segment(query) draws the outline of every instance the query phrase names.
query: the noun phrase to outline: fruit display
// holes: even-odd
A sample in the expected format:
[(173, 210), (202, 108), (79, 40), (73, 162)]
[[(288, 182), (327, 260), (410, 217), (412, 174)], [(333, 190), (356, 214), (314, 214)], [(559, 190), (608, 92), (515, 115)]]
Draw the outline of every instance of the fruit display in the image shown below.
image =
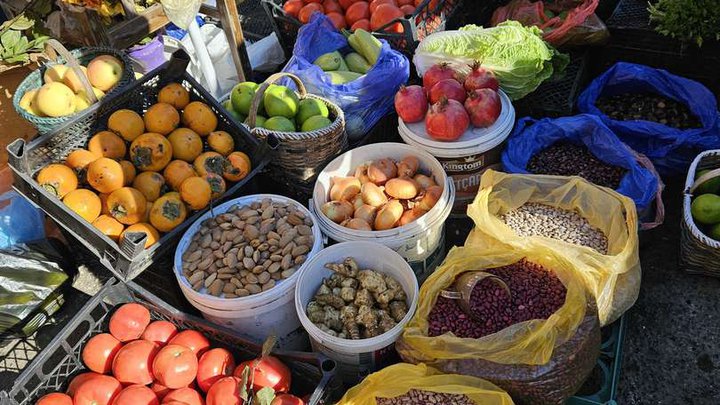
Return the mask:
[(250, 404), (275, 405), (288, 403), (302, 405), (306, 402), (290, 393), (292, 376), (289, 368), (279, 359), (269, 354), (273, 341), (271, 337), (259, 357), (237, 364), (233, 354), (224, 347), (213, 347), (206, 336), (192, 329), (180, 330), (171, 322), (151, 319), (150, 310), (137, 302), (121, 305), (109, 319), (109, 333), (94, 334), (82, 347), (81, 358), (87, 371), (76, 375), (67, 383), (65, 392), (48, 393), (35, 402), (36, 405), (80, 404), (107, 405), (191, 405)]
[(424, 0), (373, 0), (369, 2), (354, 0), (323, 0), (319, 1), (309, 0), (289, 0), (282, 5), (285, 13), (297, 19), (303, 24), (307, 23), (314, 12), (325, 14), (332, 22), (338, 30), (347, 28), (353, 31), (360, 29), (375, 31), (381, 29), (388, 32), (401, 33), (405, 30), (400, 22), (387, 25), (396, 20), (414, 14), (417, 7), (422, 4)]
[(702, 126), (699, 120), (685, 104), (657, 94), (649, 93), (624, 93), (619, 95), (600, 97), (596, 102), (597, 108), (613, 120), (641, 120), (654, 122), (679, 129), (699, 128)]
[(481, 67), (479, 63), (472, 64), (470, 73), (464, 77), (444, 62), (432, 66), (423, 74), (422, 86), (414, 85), (401, 88), (396, 95), (394, 102), (396, 111), (403, 122), (410, 123), (424, 121), (427, 134), (433, 139), (439, 141), (456, 141), (467, 131), (471, 124), (477, 128), (488, 128), (496, 122), (502, 111), (502, 102), (498, 92), (499, 83), (492, 72)]
[[(89, 107), (91, 102), (82, 83), (73, 69), (63, 64), (57, 64), (48, 67), (43, 76), (43, 85), (38, 89), (27, 91), (20, 100), (20, 107), (31, 114), (42, 117), (61, 117), (74, 114)], [(99, 100), (119, 82), (123, 74), (124, 68), (123, 62), (111, 55), (102, 55), (96, 57), (89, 62), (87, 66), (80, 66), (81, 72), (85, 75), (92, 87), (95, 97)]]
[(108, 117), (107, 130), (101, 130), (87, 140), (86, 149), (75, 149), (68, 154), (64, 162), (51, 164), (41, 169), (36, 178), (38, 184), (63, 202), (69, 208), (116, 242), (122, 241), (129, 232), (141, 232), (147, 235), (145, 248), (152, 246), (160, 237), (160, 233), (169, 232), (185, 221), (192, 211), (202, 210), (225, 192), (227, 182), (238, 182), (251, 172), (251, 160), (244, 152), (236, 151), (232, 136), (224, 131), (217, 130), (217, 118), (210, 107), (198, 101), (189, 102), (189, 92), (177, 83), (171, 83), (161, 90), (159, 98), (167, 102), (159, 102), (151, 106), (142, 115), (128, 109), (117, 110)]
[(346, 177), (333, 177), (328, 202), (322, 205), (321, 211), (329, 220), (351, 229), (361, 231), (377, 231), (390, 229), (411, 223), (424, 215), (435, 206), (443, 192), (443, 186), (436, 184), (431, 175), (424, 172), (417, 157), (408, 156), (397, 162), (389, 158), (369, 162), (357, 167), (353, 173)]
[[(720, 241), (720, 177), (715, 177), (699, 185), (694, 191), (691, 206), (691, 215), (696, 224), (705, 235), (715, 240)], [(709, 168), (697, 171), (695, 178), (696, 180), (710, 171), (715, 168)]]
[(398, 281), (393, 277), (371, 269), (360, 269), (357, 262), (351, 257), (347, 257), (340, 263), (328, 263), (324, 266), (334, 272), (332, 276), (323, 280), (313, 299), (307, 304), (306, 311), (308, 319), (325, 333), (339, 338), (356, 340), (373, 338), (391, 330), (405, 317), (409, 310), (406, 293)]
[(332, 83), (338, 85), (347, 83), (357, 79), (368, 72), (377, 62), (382, 46), (381, 42), (366, 30), (362, 29), (357, 29), (353, 33), (343, 30), (346, 36), (349, 44), (353, 51), (343, 55), (338, 51), (335, 51), (319, 56), (313, 63), (321, 68), (329, 77)]

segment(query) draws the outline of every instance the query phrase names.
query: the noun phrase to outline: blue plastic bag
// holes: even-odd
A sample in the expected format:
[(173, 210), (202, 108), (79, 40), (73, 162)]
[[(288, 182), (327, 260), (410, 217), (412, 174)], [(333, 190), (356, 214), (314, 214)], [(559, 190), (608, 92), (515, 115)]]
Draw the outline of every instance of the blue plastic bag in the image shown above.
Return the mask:
[(44, 217), (43, 213), (15, 191), (8, 191), (0, 195), (0, 250), (9, 247), (18, 243), (22, 243), (44, 239), (45, 238), (44, 223)]
[[(632, 63), (619, 62), (593, 81), (580, 96), (578, 100), (578, 110), (583, 113), (587, 113), (599, 116), (620, 139), (633, 149), (649, 157), (661, 173), (666, 174), (685, 172), (691, 162), (700, 151), (720, 148), (720, 118), (716, 99), (710, 91), (698, 82), (674, 75), (666, 71)], [(611, 96), (630, 92), (652, 92), (684, 103), (701, 122), (702, 128), (681, 130), (658, 123), (641, 120), (623, 121), (611, 119), (600, 111), (594, 104), (600, 96)]]
[(357, 140), (365, 134), (384, 116), (394, 109), (394, 97), (400, 86), (406, 83), (409, 77), (409, 60), (401, 53), (391, 49), (386, 41), (381, 39), (382, 49), (377, 62), (365, 75), (351, 82), (343, 84), (332, 84), (330, 77), (319, 67), (312, 63), (323, 54), (335, 51), (345, 54), (352, 51), (345, 36), (338, 32), (329, 18), (319, 13), (314, 13), (310, 21), (299, 30), (292, 57), (283, 70), (299, 77), (309, 92), (323, 97), (337, 104), (344, 111), (346, 122), (346, 130), (351, 141)]
[(624, 168), (628, 170), (616, 191), (632, 199), (640, 212), (651, 205), (658, 190), (658, 180), (652, 172), (639, 164), (632, 150), (619, 139), (598, 117), (586, 114), (555, 119), (546, 118), (539, 121), (529, 117), (520, 119), (508, 140), (507, 146), (502, 155), (502, 164), (508, 173), (529, 173), (526, 169), (529, 160), (537, 153), (559, 141), (566, 141), (587, 146), (591, 153), (604, 162)]

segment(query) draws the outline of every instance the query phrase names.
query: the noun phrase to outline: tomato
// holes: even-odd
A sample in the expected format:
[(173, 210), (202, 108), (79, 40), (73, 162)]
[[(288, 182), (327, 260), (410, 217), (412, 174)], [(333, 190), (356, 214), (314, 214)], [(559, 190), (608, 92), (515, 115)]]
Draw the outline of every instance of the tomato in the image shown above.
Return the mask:
[(351, 26), (358, 20), (370, 18), (369, 3), (363, 1), (359, 1), (354, 3), (347, 9), (346, 8), (345, 18), (348, 25)]
[(159, 401), (155, 393), (148, 387), (141, 385), (130, 385), (122, 390), (115, 398), (112, 405), (159, 405)]
[(151, 385), (151, 389), (156, 395), (161, 402), (165, 396), (170, 392), (173, 390), (161, 384), (156, 381)]
[(210, 348), (210, 342), (206, 337), (199, 332), (192, 330), (185, 330), (180, 332), (167, 342), (170, 344), (184, 346), (190, 349), (199, 357)]
[(340, 5), (336, 0), (324, 0), (322, 3), (324, 11), (327, 14), (334, 12), (342, 14), (343, 13), (343, 9)]
[(339, 3), (344, 10), (346, 10), (354, 3), (361, 0), (338, 0)]
[[(396, 6), (389, 4), (382, 4), (378, 6), (370, 19), (370, 28), (375, 31), (396, 19), (404, 17), (404, 13)], [(391, 32), (402, 33), (404, 30), (400, 23), (396, 23), (388, 27), (384, 28), (384, 31)]]
[(342, 15), (342, 14), (336, 12), (332, 12), (325, 15), (332, 21), (332, 22), (336, 29), (340, 30), (347, 27), (345, 19)]
[(119, 394), (122, 389), (121, 383), (113, 377), (102, 375), (98, 375), (87, 379), (81, 384), (77, 388), (73, 397), (73, 405), (109, 405), (115, 397)]
[(62, 393), (57, 392), (53, 392), (42, 397), (34, 404), (37, 405), (73, 405), (73, 400), (69, 395)]
[(124, 384), (134, 384), (147, 385), (153, 382), (152, 365), (159, 348), (155, 343), (143, 340), (137, 340), (128, 343), (117, 353), (113, 362), (112, 369), (113, 374), (118, 380)]
[(73, 397), (78, 387), (84, 382), (96, 376), (99, 376), (103, 374), (92, 372), (88, 372), (79, 374), (73, 378), (70, 382), (66, 391), (67, 395)]
[(185, 387), (191, 383), (195, 379), (198, 368), (198, 361), (197, 357), (192, 350), (186, 347), (175, 344), (170, 344), (160, 349), (154, 359), (152, 366), (153, 374), (159, 383), (169, 388), (174, 389)]
[(271, 403), (271, 405), (305, 405), (305, 402), (301, 399), (293, 395), (289, 394), (281, 394), (276, 396)]
[(324, 13), (324, 9), (322, 5), (317, 3), (311, 3), (304, 6), (300, 11), (298, 17), (303, 24), (308, 23), (313, 13), (317, 11), (317, 12)]
[(178, 333), (175, 325), (170, 322), (162, 320), (150, 322), (141, 336), (141, 339), (150, 341), (162, 346), (163, 346), (173, 337)]
[(291, 384), (291, 373), (289, 368), (277, 358), (272, 356), (266, 356), (253, 360), (247, 361), (242, 363), (235, 369), (234, 376), (241, 377), (245, 367), (250, 367), (253, 372), (253, 376), (249, 379), (254, 381), (253, 388), (256, 392), (265, 387), (270, 387), (277, 393), (288, 392)]
[(410, 5), (402, 5), (401, 7), (400, 5), (400, 10), (406, 15), (413, 15), (416, 9), (414, 6)]
[(209, 390), (206, 397), (206, 405), (244, 405), (244, 402), (240, 396), (240, 389), (241, 379), (234, 377), (225, 377), (214, 383)]
[(123, 347), (122, 343), (110, 334), (106, 333), (101, 333), (90, 338), (83, 348), (81, 356), (84, 364), (92, 371), (102, 374), (108, 374), (112, 369), (112, 363), (115, 356), (119, 350)]
[(302, 0), (304, 4), (319, 3), (323, 2), (321, 1), (323, 0)]
[(199, 387), (203, 392), (207, 392), (216, 381), (226, 376), (231, 376), (235, 368), (235, 362), (233, 356), (228, 350), (221, 348), (214, 348), (203, 354), (199, 360), (197, 374), (197, 382)]
[(299, 13), (301, 9), (304, 5), (302, 1), (300, 0), (288, 0), (283, 6), (284, 11), (288, 14), (296, 18), (297, 18)]
[(110, 333), (121, 342), (126, 342), (140, 338), (143, 332), (150, 322), (150, 313), (144, 306), (134, 303), (129, 303), (123, 305), (115, 311), (110, 320), (109, 325)]
[(357, 29), (362, 29), (368, 31), (370, 31), (370, 21), (367, 19), (363, 19), (356, 21), (351, 27), (351, 31), (355, 31)]
[(397, 5), (401, 7), (405, 5), (415, 6), (414, 5), (414, 0), (397, 0)]
[(372, 15), (378, 6), (382, 4), (389, 4), (397, 6), (397, 4), (396, 0), (372, 0), (369, 5), (369, 10)]
[(191, 388), (186, 387), (180, 389), (174, 390), (167, 394), (163, 400), (163, 404), (171, 402), (179, 402), (186, 405), (204, 405), (205, 403), (201, 394), (196, 390)]

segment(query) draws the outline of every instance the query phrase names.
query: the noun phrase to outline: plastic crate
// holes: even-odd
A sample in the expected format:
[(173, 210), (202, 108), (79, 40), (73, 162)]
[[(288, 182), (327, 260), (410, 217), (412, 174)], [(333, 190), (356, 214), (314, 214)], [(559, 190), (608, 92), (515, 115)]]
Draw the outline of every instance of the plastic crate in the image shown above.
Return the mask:
[[(231, 331), (173, 309), (161, 300), (132, 282), (125, 284), (110, 280), (78, 313), (59, 333), (45, 349), (41, 351), (33, 362), (14, 382), (12, 389), (6, 392), (0, 392), (0, 405), (21, 405), (32, 404), (41, 396), (54, 391), (65, 391), (71, 377), (85, 370), (81, 360), (81, 353), (84, 343), (95, 334), (107, 331), (109, 316), (118, 305), (130, 302), (136, 302), (145, 306), (150, 310), (152, 319), (163, 319), (171, 322), (181, 329), (193, 329), (201, 332), (208, 337), (214, 347), (223, 347), (232, 352), (238, 362), (257, 357), (261, 350), (259, 346), (239, 338)], [(340, 386), (335, 376), (335, 362), (319, 354), (294, 352), (273, 352), (292, 370), (292, 383), (291, 392), (300, 395), (311, 394), (310, 405), (326, 404), (337, 396)]]
[(168, 82), (179, 82), (190, 91), (191, 100), (202, 101), (210, 106), (218, 118), (218, 129), (226, 131), (232, 135), (237, 149), (244, 151), (251, 157), (253, 169), (247, 177), (231, 186), (216, 203), (238, 196), (246, 186), (269, 162), (271, 149), (277, 145), (276, 139), (270, 137), (266, 143), (260, 143), (246, 129), (242, 128), (231, 119), (217, 101), (191, 77), (185, 71), (189, 58), (181, 50), (172, 60), (145, 76), (123, 92), (107, 97), (64, 125), (55, 132), (42, 136), (28, 143), (21, 138), (8, 145), (8, 163), (13, 172), (15, 189), (44, 211), (98, 257), (103, 265), (124, 281), (134, 278), (152, 263), (155, 258), (172, 250), (186, 228), (209, 208), (196, 212), (180, 225), (162, 236), (159, 242), (144, 250), (144, 234), (135, 234), (143, 238), (128, 237), (119, 245), (80, 217), (47, 191), (39, 186), (33, 176), (47, 164), (62, 161), (73, 149), (84, 148), (89, 138), (97, 132), (106, 128), (107, 118), (116, 110), (126, 108), (141, 113), (157, 101), (157, 92)]
[[(445, 30), (446, 23), (454, 14), (463, 0), (424, 0), (417, 8), (412, 16), (395, 20), (385, 27), (391, 26), (398, 21), (403, 25), (403, 33), (392, 33), (381, 28), (373, 33), (374, 37), (387, 40), (393, 49), (400, 51), (411, 59), (417, 46), (421, 40), (432, 33)], [(294, 17), (287, 14), (283, 9), (283, 5), (287, 0), (261, 0), (268, 16), (272, 21), (279, 39), (287, 55), (291, 55), (296, 41), (298, 31), (303, 24)]]
[(269, 35), (273, 32), (273, 24), (261, 4), (261, 0), (247, 0), (237, 3), (237, 7), (244, 36), (251, 41), (257, 41)]

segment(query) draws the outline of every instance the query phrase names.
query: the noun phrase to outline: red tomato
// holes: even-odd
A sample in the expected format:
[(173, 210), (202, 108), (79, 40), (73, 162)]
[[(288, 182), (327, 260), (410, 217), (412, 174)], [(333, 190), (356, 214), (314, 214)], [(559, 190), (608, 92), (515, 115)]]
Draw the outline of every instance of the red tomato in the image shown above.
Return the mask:
[(206, 397), (206, 405), (242, 405), (245, 403), (240, 396), (240, 389), (241, 379), (234, 377), (225, 377), (214, 383), (209, 390)]
[[(382, 4), (377, 7), (370, 20), (370, 28), (375, 31), (396, 19), (404, 17), (404, 13), (397, 7), (389, 4)], [(403, 32), (403, 27), (399, 22), (383, 29), (386, 31), (399, 33)]]
[[(438, 5), (438, 1), (440, 0), (431, 0), (428, 5), (428, 9), (430, 12), (434, 12)], [(425, 0), (414, 0), (414, 3), (415, 7), (419, 7), (424, 1)]]
[(79, 374), (73, 378), (70, 382), (66, 391), (67, 395), (73, 397), (78, 387), (84, 382), (96, 376), (99, 376), (103, 374), (92, 372), (88, 372)]
[(174, 344), (170, 344), (159, 350), (153, 361), (152, 366), (153, 373), (157, 381), (161, 384), (169, 388), (174, 389), (185, 387), (192, 383), (196, 376), (198, 367), (198, 361), (197, 357), (192, 350), (184, 346)]
[(140, 339), (151, 341), (161, 346), (163, 346), (173, 337), (177, 334), (177, 329), (175, 325), (167, 321), (161, 320), (152, 322), (147, 326)]
[(180, 332), (167, 342), (170, 344), (184, 346), (190, 349), (199, 357), (210, 348), (210, 341), (202, 334), (194, 330), (185, 330)]
[(73, 399), (68, 395), (63, 393), (55, 392), (42, 396), (34, 405), (73, 405)]
[(401, 7), (400, 5), (400, 10), (406, 15), (411, 15), (415, 12), (416, 8), (412, 5), (402, 5)]
[(367, 19), (363, 19), (356, 21), (351, 27), (351, 31), (355, 31), (357, 29), (362, 29), (368, 31), (370, 31), (370, 21)]
[(134, 384), (147, 385), (153, 382), (152, 365), (159, 348), (155, 343), (143, 340), (137, 340), (128, 343), (117, 353), (113, 362), (112, 369), (113, 374), (122, 384)]
[(109, 326), (110, 333), (121, 342), (125, 342), (137, 339), (141, 336), (143, 332), (150, 322), (150, 314), (147, 308), (137, 303), (129, 303), (123, 305), (117, 309), (110, 319)]
[(341, 7), (345, 10), (346, 10), (354, 3), (361, 0), (338, 0), (339, 3)]
[(116, 379), (112, 377), (104, 375), (98, 375), (86, 380), (78, 386), (73, 397), (73, 405), (109, 405), (115, 397), (119, 394), (122, 389), (121, 383)]
[(119, 350), (123, 347), (122, 343), (110, 334), (106, 333), (101, 333), (90, 338), (83, 348), (81, 356), (84, 364), (92, 371), (102, 374), (108, 374), (112, 369), (112, 361)]
[(336, 12), (332, 12), (325, 15), (332, 21), (332, 22), (335, 27), (339, 30), (340, 30), (347, 27), (346, 24), (345, 18), (340, 13)]
[(272, 356), (268, 356), (248, 361), (242, 363), (235, 369), (234, 376), (241, 377), (245, 367), (250, 367), (254, 375), (249, 379), (254, 382), (253, 389), (257, 391), (265, 387), (270, 387), (277, 393), (288, 392), (291, 384), (291, 373), (289, 368), (277, 358)]
[(342, 14), (343, 10), (339, 3), (335, 0), (324, 0), (322, 4), (324, 9), (324, 12), (327, 14), (334, 12), (336, 12)]
[(301, 399), (293, 395), (289, 394), (281, 394), (276, 396), (271, 403), (271, 405), (305, 405), (305, 402)]
[(397, 5), (400, 7), (405, 5), (409, 5), (414, 6), (414, 0), (397, 0)]
[(300, 0), (288, 0), (283, 6), (284, 11), (288, 14), (296, 18), (297, 18), (299, 13), (301, 9), (304, 5), (302, 1)]
[(304, 4), (318, 3), (322, 3), (322, 0), (302, 0)]
[(235, 362), (233, 356), (228, 350), (221, 348), (214, 348), (203, 354), (199, 360), (197, 374), (197, 382), (199, 387), (203, 392), (207, 392), (216, 381), (226, 376), (231, 376), (235, 368)]
[(112, 405), (159, 405), (159, 401), (155, 393), (148, 387), (141, 385), (130, 385), (122, 390), (115, 398)]
[(369, 10), (370, 14), (374, 13), (375, 10), (379, 5), (384, 4), (389, 4), (397, 6), (398, 5), (396, 1), (394, 0), (372, 0), (369, 5)]
[(315, 12), (324, 13), (324, 9), (322, 5), (317, 3), (311, 3), (306, 5), (300, 10), (298, 18), (304, 24), (310, 21), (311, 15)]
[(150, 386), (151, 390), (155, 393), (159, 400), (162, 401), (165, 396), (170, 392), (173, 390), (157, 382), (155, 382)]
[(364, 1), (359, 1), (354, 3), (347, 9), (346, 8), (345, 18), (348, 25), (351, 26), (358, 20), (370, 18), (369, 8), (369, 4)]
[(180, 389), (174, 390), (167, 394), (163, 400), (163, 404), (171, 402), (179, 402), (186, 405), (205, 405), (202, 395), (195, 390), (191, 388), (186, 387)]

